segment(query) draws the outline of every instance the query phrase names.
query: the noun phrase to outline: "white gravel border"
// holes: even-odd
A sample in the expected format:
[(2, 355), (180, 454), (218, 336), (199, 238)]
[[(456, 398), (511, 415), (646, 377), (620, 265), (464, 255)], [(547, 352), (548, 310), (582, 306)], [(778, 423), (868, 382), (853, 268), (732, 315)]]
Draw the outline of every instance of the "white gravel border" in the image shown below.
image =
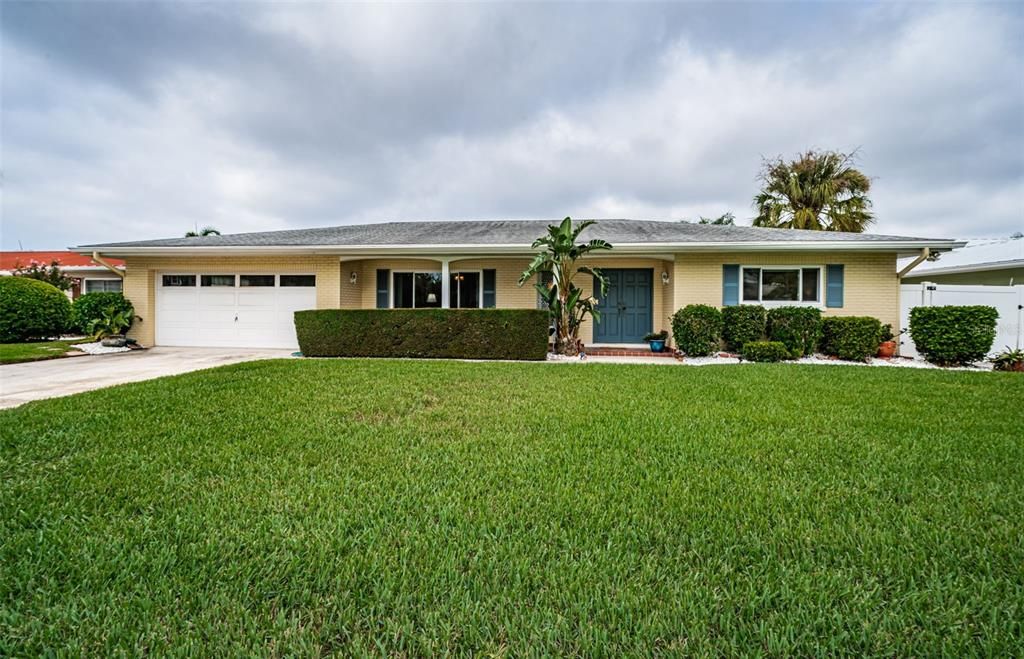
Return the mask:
[(121, 347), (107, 347), (102, 345), (102, 342), (92, 342), (90, 343), (81, 343), (73, 345), (72, 348), (92, 355), (96, 355), (116, 353), (127, 352), (133, 350), (127, 346)]
[[(859, 362), (836, 359), (819, 354), (781, 363), (790, 363), (812, 365), (837, 366), (909, 368), (954, 371), (993, 372), (993, 364), (986, 361), (958, 367), (941, 367), (920, 359), (894, 357), (890, 359), (869, 358), (867, 362)], [(686, 357), (682, 359), (652, 358), (625, 356), (591, 356), (583, 359), (549, 353), (546, 361), (560, 363), (620, 363), (677, 365), (697, 367), (711, 365), (743, 364), (739, 358), (725, 353), (707, 357)]]

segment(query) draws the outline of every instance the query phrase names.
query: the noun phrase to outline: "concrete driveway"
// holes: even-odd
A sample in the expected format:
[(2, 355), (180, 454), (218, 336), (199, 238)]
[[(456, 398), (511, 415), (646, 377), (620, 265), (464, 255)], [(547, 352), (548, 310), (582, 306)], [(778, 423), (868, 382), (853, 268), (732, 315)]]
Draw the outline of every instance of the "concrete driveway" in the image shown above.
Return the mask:
[(148, 350), (102, 355), (74, 357), (0, 366), (0, 408), (10, 408), (35, 400), (64, 396), (124, 383), (140, 381), (235, 363), (262, 359), (290, 357), (292, 350), (252, 349), (155, 347)]

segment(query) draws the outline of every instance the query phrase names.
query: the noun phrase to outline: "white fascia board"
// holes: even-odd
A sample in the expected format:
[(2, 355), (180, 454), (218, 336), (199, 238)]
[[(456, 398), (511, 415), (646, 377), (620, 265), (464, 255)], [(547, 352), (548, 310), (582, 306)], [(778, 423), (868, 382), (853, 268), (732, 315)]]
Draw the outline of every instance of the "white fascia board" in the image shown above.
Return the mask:
[(964, 265), (922, 269), (915, 269), (906, 275), (906, 277), (923, 277), (933, 275), (939, 275), (989, 271), (1016, 268), (1024, 268), (1024, 260), (1011, 260), (1007, 261), (978, 264), (966, 264)]
[[(384, 256), (410, 255), (457, 256), (500, 254), (532, 255), (536, 251), (528, 245), (516, 244), (467, 245), (463, 244), (440, 244), (436, 245), (381, 245), (265, 246), (207, 246), (169, 247), (165, 246), (90, 248), (82, 254), (91, 254), (96, 251), (103, 255), (118, 257), (130, 256), (235, 255), (311, 254), (315, 255)], [(755, 252), (796, 251), (857, 251), (896, 252), (914, 254), (926, 247), (936, 250), (950, 250), (965, 245), (963, 241), (933, 240), (913, 241), (814, 241), (733, 242), (631, 243), (614, 243), (613, 252), (635, 254), (663, 254), (693, 252), (723, 252), (732, 251)]]

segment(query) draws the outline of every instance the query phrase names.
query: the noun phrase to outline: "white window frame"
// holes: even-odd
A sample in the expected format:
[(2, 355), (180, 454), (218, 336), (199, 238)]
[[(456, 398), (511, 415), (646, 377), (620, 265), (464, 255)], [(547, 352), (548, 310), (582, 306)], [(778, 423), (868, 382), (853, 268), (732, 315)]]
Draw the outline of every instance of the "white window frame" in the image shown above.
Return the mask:
[[(392, 270), (390, 275), (389, 288), (389, 308), (396, 308), (394, 305), (394, 294), (396, 287), (394, 280), (394, 276), (398, 274), (412, 274), (414, 283), (413, 306), (402, 308), (457, 308), (452, 303), (452, 293), (450, 285), (449, 288), (449, 295), (448, 306), (446, 307), (443, 299), (444, 289), (442, 285), (442, 307), (415, 307), (415, 278), (416, 274), (438, 274), (443, 278), (444, 274), (442, 271), (424, 270)], [(469, 269), (449, 270), (449, 276), (461, 273), (478, 273), (478, 306), (475, 308), (483, 308), (483, 270)]]
[[(180, 290), (193, 288), (220, 289), (232, 288), (236, 290), (256, 291), (270, 289), (287, 288), (306, 289), (318, 287), (318, 282), (309, 287), (282, 287), (280, 278), (282, 275), (309, 276), (316, 277), (316, 273), (305, 271), (294, 272), (290, 271), (260, 272), (238, 272), (234, 274), (235, 281), (233, 286), (202, 286), (202, 275), (225, 275), (224, 271), (205, 272), (174, 270), (157, 272), (155, 277), (156, 287)], [(267, 276), (271, 274), (274, 278), (274, 286), (241, 287), (240, 282), (242, 276)], [(178, 287), (172, 286), (164, 287), (162, 276), (195, 276), (196, 284), (191, 287)]]
[[(794, 265), (763, 265), (749, 264), (740, 266), (739, 281), (739, 303), (758, 305), (766, 307), (801, 306), (824, 308), (825, 278), (825, 266), (816, 264)], [(800, 299), (795, 301), (781, 300), (761, 300), (763, 293), (763, 270), (777, 271), (784, 270), (797, 270), (801, 271), (798, 277), (798, 295)], [(816, 301), (803, 301), (803, 276), (801, 272), (805, 269), (818, 269), (818, 292)], [(747, 300), (744, 296), (744, 289), (745, 273), (747, 269), (759, 269), (758, 300)]]
[[(123, 292), (123, 279), (109, 278), (85, 277), (87, 278), (83, 278), (81, 288), (81, 293), (84, 294), (88, 293), (88, 282), (93, 281), (99, 281), (106, 282), (110, 281), (117, 282), (121, 282), (121, 291), (116, 292)], [(113, 292), (111, 291), (101, 291), (104, 292)]]
[[(478, 274), (478, 306), (474, 308), (483, 308), (483, 270), (467, 269), (451, 269), (449, 275), (450, 276), (465, 273), (474, 273)], [(453, 291), (449, 285), (449, 309), (462, 308), (453, 303), (457, 301), (451, 298)], [(468, 309), (473, 307), (464, 307)]]

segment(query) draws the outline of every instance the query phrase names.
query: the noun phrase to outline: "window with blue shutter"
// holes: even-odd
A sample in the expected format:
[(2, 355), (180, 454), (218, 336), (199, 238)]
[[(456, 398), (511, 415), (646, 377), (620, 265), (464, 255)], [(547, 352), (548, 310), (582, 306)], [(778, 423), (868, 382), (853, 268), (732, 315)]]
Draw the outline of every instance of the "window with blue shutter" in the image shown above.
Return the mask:
[(390, 271), (386, 269), (376, 269), (376, 306), (381, 309), (389, 307), (389, 279)]
[(739, 304), (740, 269), (739, 265), (727, 264), (723, 266), (723, 306), (734, 306)]
[(482, 306), (485, 308), (496, 308), (496, 269), (483, 269), (483, 282), (482, 286), (483, 290)]
[(841, 308), (844, 304), (844, 265), (840, 264), (830, 264), (826, 266), (826, 307), (831, 308)]

